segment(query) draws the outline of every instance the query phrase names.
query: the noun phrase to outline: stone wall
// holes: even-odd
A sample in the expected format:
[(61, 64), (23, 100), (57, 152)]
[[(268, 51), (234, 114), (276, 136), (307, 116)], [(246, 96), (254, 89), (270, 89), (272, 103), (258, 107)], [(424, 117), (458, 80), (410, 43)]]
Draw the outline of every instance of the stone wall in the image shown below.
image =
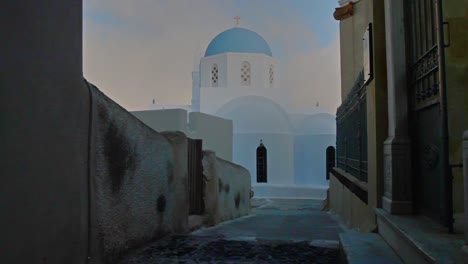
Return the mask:
[(249, 172), (244, 168), (240, 166), (216, 157), (215, 153), (211, 151), (204, 151), (203, 164), (204, 169), (203, 173), (206, 178), (204, 192), (205, 212), (207, 216), (207, 224), (216, 224), (220, 222), (229, 220), (249, 214), (250, 210), (250, 197), (251, 185)]
[(174, 232), (183, 232), (187, 227), (188, 212), (187, 167), (187, 145), (185, 136), (181, 134), (165, 134), (169, 139), (151, 129), (102, 93), (95, 87), (91, 85), (92, 99), (92, 126), (91, 131), (93, 148), (92, 153), (91, 198), (92, 254), (95, 259), (94, 263), (104, 262), (111, 263), (129, 249)]

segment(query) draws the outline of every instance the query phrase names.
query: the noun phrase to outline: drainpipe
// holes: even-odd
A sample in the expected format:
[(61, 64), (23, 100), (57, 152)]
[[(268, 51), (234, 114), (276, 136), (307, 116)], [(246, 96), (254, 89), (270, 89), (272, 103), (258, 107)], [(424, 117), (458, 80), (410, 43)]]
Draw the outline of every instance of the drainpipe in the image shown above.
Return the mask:
[(451, 168), (449, 162), (449, 150), (448, 143), (449, 143), (447, 103), (446, 75), (445, 66), (445, 49), (447, 46), (444, 42), (442, 0), (436, 0), (437, 34), (438, 44), (439, 66), (440, 108), (441, 117), (442, 149), (441, 151), (443, 175), (446, 177), (445, 182), (446, 218), (447, 222), (446, 224), (449, 230), (449, 233), (453, 233), (453, 214), (452, 187)]
[(464, 232), (465, 236), (465, 244), (463, 248), (467, 255), (468, 257), (468, 131), (467, 129), (464, 133), (463, 140), (463, 164), (464, 186), (464, 206), (465, 224), (465, 228)]

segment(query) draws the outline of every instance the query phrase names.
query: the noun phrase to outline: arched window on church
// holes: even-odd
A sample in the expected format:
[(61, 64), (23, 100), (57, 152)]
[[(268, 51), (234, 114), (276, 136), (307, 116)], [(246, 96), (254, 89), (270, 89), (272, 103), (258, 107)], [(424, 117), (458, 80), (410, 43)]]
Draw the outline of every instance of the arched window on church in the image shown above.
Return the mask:
[(262, 141), (263, 140), (260, 140), (260, 144), (257, 148), (257, 157), (257, 182), (260, 183), (266, 183), (267, 181), (267, 150), (264, 145)]
[(251, 82), (251, 69), (250, 65), (247, 61), (243, 61), (241, 65), (241, 84), (244, 86), (250, 86)]
[(217, 64), (213, 64), (211, 68), (211, 87), (218, 87), (219, 78), (218, 75), (218, 66)]
[(269, 81), (270, 87), (273, 87), (274, 83), (274, 69), (273, 65), (270, 65), (269, 72)]

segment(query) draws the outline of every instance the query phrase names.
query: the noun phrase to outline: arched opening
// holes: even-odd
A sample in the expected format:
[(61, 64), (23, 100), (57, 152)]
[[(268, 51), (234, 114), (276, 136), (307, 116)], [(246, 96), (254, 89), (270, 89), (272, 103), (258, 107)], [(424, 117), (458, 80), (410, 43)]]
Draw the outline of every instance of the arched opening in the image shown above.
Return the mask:
[(211, 68), (211, 87), (218, 87), (218, 79), (219, 81), (218, 72), (218, 68), (217, 64), (213, 64)]
[(267, 150), (262, 141), (263, 140), (260, 140), (260, 144), (257, 148), (257, 175), (257, 182), (260, 183), (262, 182), (265, 183), (267, 182)]
[(251, 82), (251, 70), (250, 63), (246, 62), (248, 61), (243, 61), (241, 67), (241, 84), (244, 86), (250, 86)]
[(274, 70), (273, 65), (270, 65), (269, 74), (269, 81), (270, 87), (273, 87), (274, 83)]

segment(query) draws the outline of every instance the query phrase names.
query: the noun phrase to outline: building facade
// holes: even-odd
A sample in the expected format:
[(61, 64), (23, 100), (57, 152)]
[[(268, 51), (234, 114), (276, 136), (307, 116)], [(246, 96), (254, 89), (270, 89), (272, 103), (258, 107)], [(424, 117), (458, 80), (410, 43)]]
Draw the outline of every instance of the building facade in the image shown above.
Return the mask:
[[(413, 0), (409, 1), (398, 0), (390, 1), (361, 0), (357, 1), (339, 1), (340, 7), (335, 10), (334, 17), (340, 21), (342, 93), (342, 103), (337, 112), (337, 163), (330, 176), (330, 207), (344, 218), (351, 227), (364, 231), (378, 230), (394, 249), (399, 249), (397, 236), (392, 237), (386, 228), (394, 220), (396, 214), (412, 221), (417, 217), (422, 217), (451, 233), (462, 233), (464, 229), (463, 208), (462, 144), (463, 131), (468, 129), (468, 109), (466, 39), (466, 18), (467, 3), (452, 0), (436, 1)], [(410, 254), (400, 250), (399, 254), (404, 261), (409, 260)]]
[[(324, 112), (318, 105), (298, 114), (290, 108), (288, 87), (281, 86), (280, 62), (274, 57), (269, 45), (262, 36), (251, 30), (235, 26), (220, 33), (210, 41), (196, 71), (192, 72), (192, 106), (178, 106), (151, 105), (149, 109), (160, 109), (181, 108), (231, 120), (233, 129), (232, 146), (232, 161), (243, 166), (249, 170), (255, 195), (259, 197), (310, 197), (323, 198), (328, 184), (325, 178), (325, 158), (322, 154), (328, 146), (335, 145), (335, 123), (334, 116)], [(256, 152), (261, 140), (266, 151), (266, 160), (265, 181), (257, 183), (258, 159)], [(215, 131), (217, 126), (209, 126)], [(310, 105), (316, 105), (315, 101)]]
[[(204, 55), (200, 60), (199, 72), (194, 74), (192, 109), (233, 120), (233, 161), (245, 167), (250, 171), (254, 191), (257, 197), (274, 196), (286, 197), (323, 196), (327, 183), (324, 176), (325, 162), (323, 157), (313, 154), (320, 153), (330, 145), (334, 145), (334, 116), (325, 113), (318, 107), (307, 113), (294, 113), (290, 111), (287, 87), (280, 86), (280, 66), (265, 39), (255, 32), (245, 28), (235, 27), (219, 33), (208, 45)], [(266, 151), (266, 166), (264, 182), (257, 182), (257, 174), (259, 167), (256, 151), (261, 141)], [(300, 149), (305, 144), (312, 146), (305, 156)]]

